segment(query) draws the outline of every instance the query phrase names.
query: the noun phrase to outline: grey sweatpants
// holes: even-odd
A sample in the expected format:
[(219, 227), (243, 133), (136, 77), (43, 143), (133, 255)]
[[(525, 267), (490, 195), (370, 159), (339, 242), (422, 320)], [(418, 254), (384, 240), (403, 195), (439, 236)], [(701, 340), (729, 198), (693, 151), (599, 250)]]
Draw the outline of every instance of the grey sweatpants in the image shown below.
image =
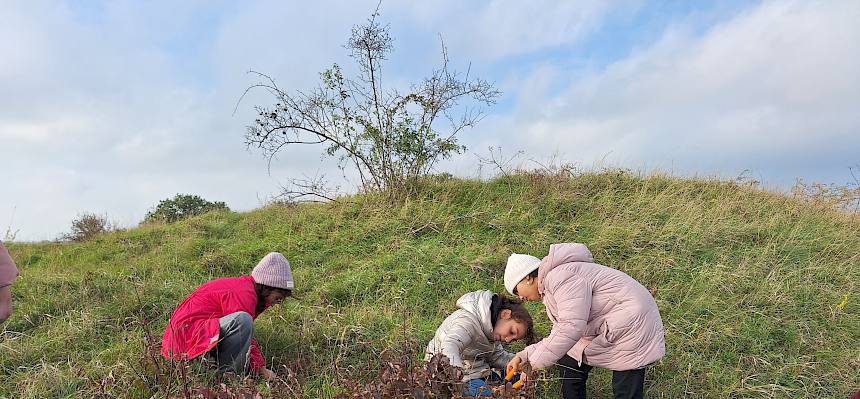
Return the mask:
[(217, 362), (218, 369), (222, 372), (230, 372), (242, 375), (247, 374), (249, 351), (254, 332), (253, 319), (249, 313), (240, 311), (223, 317), (219, 319), (219, 330), (220, 338), (216, 346), (209, 353), (209, 357)]

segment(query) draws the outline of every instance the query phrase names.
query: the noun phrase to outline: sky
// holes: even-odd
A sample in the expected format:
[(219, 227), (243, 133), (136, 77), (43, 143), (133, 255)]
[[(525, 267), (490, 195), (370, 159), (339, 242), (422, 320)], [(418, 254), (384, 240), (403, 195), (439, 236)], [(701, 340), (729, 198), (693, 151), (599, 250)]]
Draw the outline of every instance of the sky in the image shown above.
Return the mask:
[[(478, 125), (458, 136), (469, 151), (437, 165), (437, 171), (472, 178), (492, 175), (478, 160), (494, 148), (505, 157), (521, 154), (510, 165), (528, 168), (554, 161), (571, 163), (585, 170), (606, 167), (720, 179), (753, 178), (771, 190), (788, 190), (797, 179), (842, 185), (853, 183), (860, 161), (860, 1), (637, 1), (385, 1), (381, 4), (379, 20), (389, 25), (395, 48), (384, 68), (385, 83), (400, 88), (429, 75), (440, 62), (440, 37), (447, 48), (450, 67), (493, 82), (503, 94)], [(72, 220), (84, 212), (103, 215), (120, 227), (135, 227), (159, 201), (183, 192), (226, 203), (234, 211), (259, 208), (291, 178), (323, 175), (350, 191), (335, 163), (315, 148), (287, 148), (269, 165), (261, 153), (244, 145), (245, 127), (255, 120), (254, 106), (272, 104), (269, 94), (257, 90), (238, 102), (246, 87), (258, 81), (248, 70), (265, 72), (287, 91), (313, 89), (322, 71), (333, 64), (351, 65), (344, 46), (353, 25), (365, 22), (379, 1), (200, 1), (0, 1), (0, 165), (4, 173), (0, 187), (0, 239), (8, 229), (18, 241), (53, 240), (68, 230)]]

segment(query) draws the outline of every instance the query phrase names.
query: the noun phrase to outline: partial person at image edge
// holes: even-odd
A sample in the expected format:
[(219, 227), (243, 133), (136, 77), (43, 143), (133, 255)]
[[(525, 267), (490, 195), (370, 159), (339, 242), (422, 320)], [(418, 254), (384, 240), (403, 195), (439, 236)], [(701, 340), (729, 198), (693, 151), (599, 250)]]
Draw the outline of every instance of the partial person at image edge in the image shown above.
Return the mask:
[(0, 325), (4, 322), (11, 316), (12, 310), (12, 303), (11, 286), (17, 279), (19, 272), (11, 256), (5, 247), (2, 241), (0, 241)]

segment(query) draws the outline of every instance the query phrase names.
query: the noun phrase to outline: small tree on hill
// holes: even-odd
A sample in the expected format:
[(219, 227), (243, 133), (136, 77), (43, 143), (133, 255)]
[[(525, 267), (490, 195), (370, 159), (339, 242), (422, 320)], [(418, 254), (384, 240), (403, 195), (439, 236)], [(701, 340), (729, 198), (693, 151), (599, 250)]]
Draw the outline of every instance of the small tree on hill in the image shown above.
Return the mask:
[[(492, 105), (500, 93), (491, 83), (449, 70), (447, 53), (443, 42), (441, 64), (430, 76), (415, 84), (405, 93), (393, 88), (383, 88), (383, 63), (394, 46), (388, 27), (375, 20), (379, 13), (374, 13), (365, 25), (354, 26), (346, 48), (358, 67), (357, 77), (346, 77), (338, 64), (321, 73), (321, 85), (309, 92), (288, 92), (280, 88), (270, 76), (251, 71), (265, 80), (246, 89), (262, 88), (268, 90), (276, 99), (274, 106), (256, 107), (258, 118), (247, 129), (245, 136), (247, 146), (259, 148), (270, 161), (284, 147), (302, 145), (323, 145), (328, 156), (337, 157), (341, 170), (348, 167), (358, 172), (361, 189), (367, 191), (387, 191), (396, 195), (409, 192), (417, 177), (428, 174), (436, 162), (466, 150), (457, 140), (457, 134), (466, 128), (474, 126), (483, 116), (483, 107)], [(471, 107), (460, 107), (461, 100), (471, 100), (476, 104)], [(306, 189), (314, 185), (296, 183)]]
[(212, 202), (206, 200), (196, 195), (177, 194), (175, 197), (160, 201), (156, 208), (148, 213), (145, 217), (144, 222), (161, 222), (172, 223), (187, 217), (198, 215), (211, 211), (218, 210), (229, 210), (225, 203), (220, 201)]
[(59, 238), (62, 240), (77, 242), (82, 242), (87, 241), (101, 234), (112, 231), (113, 228), (105, 216), (98, 215), (93, 213), (82, 213), (77, 218), (72, 221), (71, 232), (64, 234)]

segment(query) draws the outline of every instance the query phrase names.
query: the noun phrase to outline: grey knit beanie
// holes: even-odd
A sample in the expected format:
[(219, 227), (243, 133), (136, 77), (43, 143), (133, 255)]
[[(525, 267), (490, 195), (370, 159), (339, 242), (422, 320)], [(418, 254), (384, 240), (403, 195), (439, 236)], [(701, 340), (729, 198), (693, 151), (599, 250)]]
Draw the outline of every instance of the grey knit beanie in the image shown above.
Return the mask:
[(283, 255), (277, 252), (271, 252), (264, 257), (254, 268), (251, 273), (255, 282), (268, 286), (290, 290), (294, 290), (294, 282), (289, 262)]

